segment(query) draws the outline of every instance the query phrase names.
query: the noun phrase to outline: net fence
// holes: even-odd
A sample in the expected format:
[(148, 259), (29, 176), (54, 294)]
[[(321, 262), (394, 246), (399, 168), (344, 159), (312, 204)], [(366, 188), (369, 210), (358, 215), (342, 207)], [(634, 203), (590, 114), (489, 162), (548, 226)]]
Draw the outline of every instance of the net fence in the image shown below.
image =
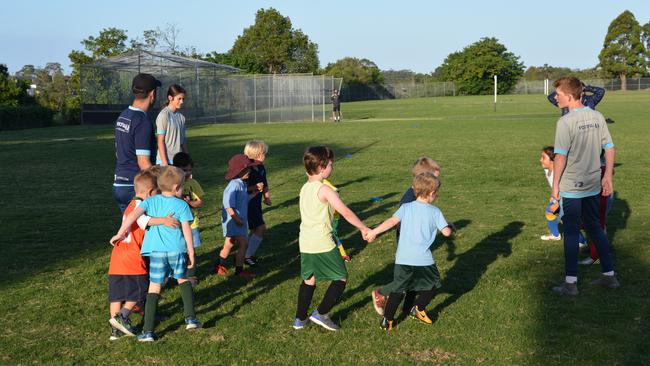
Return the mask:
[(341, 89), (342, 79), (328, 76), (305, 74), (257, 75), (240, 75), (237, 68), (184, 57), (145, 51), (136, 51), (81, 67), (81, 77), (82, 124), (113, 123), (120, 112), (132, 102), (131, 82), (134, 76), (141, 72), (151, 74), (161, 81), (156, 102), (149, 112), (153, 119), (165, 104), (167, 88), (172, 84), (179, 84), (187, 91), (182, 111), (188, 122), (210, 123), (215, 122), (250, 122), (255, 123), (289, 121), (325, 121), (330, 115), (331, 94), (333, 89)]

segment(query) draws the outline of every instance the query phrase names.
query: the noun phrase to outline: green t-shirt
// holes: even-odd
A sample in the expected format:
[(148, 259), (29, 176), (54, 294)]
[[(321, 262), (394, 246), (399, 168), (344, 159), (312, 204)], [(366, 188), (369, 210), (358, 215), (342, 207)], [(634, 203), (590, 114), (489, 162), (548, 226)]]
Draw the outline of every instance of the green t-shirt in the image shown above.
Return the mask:
[(556, 128), (554, 153), (567, 156), (566, 166), (560, 179), (559, 189), (561, 197), (572, 198), (581, 198), (599, 194), (601, 190), (601, 171), (600, 154), (603, 149), (607, 150), (614, 147), (614, 145), (605, 120), (602, 114), (587, 107), (572, 110), (558, 120)]

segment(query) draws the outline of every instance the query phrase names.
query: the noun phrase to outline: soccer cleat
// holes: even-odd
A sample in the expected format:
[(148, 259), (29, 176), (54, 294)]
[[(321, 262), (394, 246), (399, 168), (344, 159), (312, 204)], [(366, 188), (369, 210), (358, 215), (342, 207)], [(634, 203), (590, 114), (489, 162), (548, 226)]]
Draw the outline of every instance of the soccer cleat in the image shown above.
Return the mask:
[(303, 320), (301, 320), (298, 318), (294, 318), (293, 328), (297, 330), (299, 329), (303, 329), (307, 324), (307, 319)]
[(245, 270), (241, 270), (240, 272), (235, 275), (246, 280), (251, 280), (256, 277), (256, 274), (253, 273)]
[(598, 285), (606, 288), (613, 289), (617, 289), (621, 286), (615, 275), (608, 276), (606, 275), (600, 275), (602, 276), (598, 279), (589, 283), (592, 285)]
[(382, 319), (380, 323), (380, 327), (382, 330), (391, 331), (393, 330), (393, 326), (394, 320), (388, 320), (384, 317), (382, 317)]
[(555, 293), (562, 296), (564, 295), (573, 296), (577, 296), (579, 293), (577, 286), (577, 283), (570, 283), (564, 282), (564, 283), (558, 286), (553, 287), (552, 290)]
[(410, 314), (409, 314), (411, 318), (419, 320), (421, 322), (429, 325), (433, 323), (433, 322), (428, 316), (425, 310), (419, 310), (418, 306), (416, 305), (411, 309)]
[(124, 318), (119, 314), (108, 320), (110, 321), (109, 322), (113, 328), (118, 330), (128, 336), (135, 336), (135, 333), (133, 329), (130, 324), (129, 320)]
[(226, 276), (227, 274), (227, 268), (223, 265), (220, 264), (215, 267), (215, 273), (218, 275), (222, 276)]
[(124, 336), (124, 333), (116, 329), (111, 326), (111, 335), (109, 338), (110, 341), (113, 341), (118, 339)]
[(378, 314), (383, 316), (384, 314), (384, 310), (386, 301), (386, 297), (380, 294), (379, 290), (373, 290), (371, 294), (374, 308)]
[(590, 265), (595, 264), (599, 262), (599, 260), (598, 258), (595, 260), (590, 257), (587, 257), (577, 263), (581, 264), (579, 265)]
[(556, 236), (552, 235), (542, 235), (540, 238), (541, 240), (546, 241), (557, 241), (561, 240), (561, 235)]
[(202, 325), (198, 320), (196, 317), (189, 317), (185, 319), (186, 326), (186, 330), (191, 330), (198, 329), (202, 327)]
[(314, 310), (309, 318), (314, 323), (319, 325), (328, 330), (333, 331), (337, 331), (341, 328), (336, 324), (325, 314), (321, 314), (317, 311), (319, 310)]
[(137, 336), (137, 340), (140, 342), (151, 342), (155, 341), (156, 335), (155, 337), (155, 333), (151, 331), (147, 332), (144, 332)]
[(255, 257), (247, 257), (246, 259), (245, 257), (244, 263), (248, 266), (252, 267), (257, 266), (258, 263), (257, 262)]

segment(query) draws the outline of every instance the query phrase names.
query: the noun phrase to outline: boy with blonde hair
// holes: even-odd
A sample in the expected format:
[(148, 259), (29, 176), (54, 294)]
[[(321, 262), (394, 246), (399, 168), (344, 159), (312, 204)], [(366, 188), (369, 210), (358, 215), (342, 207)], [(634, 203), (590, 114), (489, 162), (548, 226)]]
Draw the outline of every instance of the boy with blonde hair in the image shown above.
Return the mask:
[(413, 181), (413, 189), (417, 200), (400, 206), (395, 214), (367, 234), (365, 238), (371, 242), (380, 234), (401, 223), (402, 229), (397, 248), (393, 281), (383, 289), (389, 293), (380, 327), (385, 330), (392, 330), (393, 326), (395, 313), (406, 291), (417, 291), (419, 294), (410, 312), (410, 316), (426, 324), (432, 324), (431, 320), (427, 315), (425, 309), (441, 286), (440, 275), (430, 248), (439, 230), (446, 237), (451, 235), (452, 229), (445, 219), (441, 211), (431, 203), (437, 198), (440, 183), (437, 177), (431, 173), (425, 172), (416, 176)]
[(262, 205), (262, 199), (267, 206), (271, 205), (271, 201), (267, 178), (267, 172), (263, 164), (269, 149), (268, 145), (264, 141), (258, 140), (251, 140), (245, 145), (244, 154), (250, 159), (256, 161), (258, 165), (251, 167), (250, 175), (247, 182), (248, 186), (248, 192), (256, 194), (248, 201), (248, 225), (249, 231), (248, 244), (245, 256), (245, 263), (250, 266), (256, 266), (258, 263), (256, 252), (262, 242), (266, 229), (265, 222), (263, 218)]
[(192, 285), (186, 277), (186, 269), (195, 266), (195, 258), (190, 223), (193, 219), (190, 209), (187, 203), (180, 198), (183, 192), (184, 172), (178, 168), (171, 166), (166, 166), (161, 169), (161, 174), (158, 179), (158, 184), (161, 194), (147, 198), (126, 218), (115, 236), (111, 237), (111, 244), (123, 239), (129, 227), (141, 216), (145, 213), (149, 216), (162, 217), (172, 213), (174, 218), (181, 222), (181, 228), (172, 229), (167, 227), (159, 226), (152, 227), (145, 235), (141, 251), (142, 256), (150, 256), (149, 287), (145, 307), (144, 326), (138, 340), (142, 342), (155, 341), (154, 325), (161, 288), (168, 276), (178, 280), (183, 303), (186, 326), (188, 330), (199, 328), (202, 324), (196, 319), (195, 312)]
[(335, 191), (324, 184), (323, 180), (329, 177), (332, 172), (334, 155), (333, 151), (325, 146), (312, 146), (307, 149), (303, 157), (304, 166), (309, 180), (301, 187), (299, 204), (301, 216), (299, 240), (301, 267), (301, 282), (298, 295), (297, 309), (293, 325), (294, 329), (303, 329), (306, 325), (308, 313), (317, 281), (331, 281), (323, 299), (317, 309), (312, 312), (308, 319), (330, 331), (336, 331), (341, 328), (331, 320), (328, 314), (332, 308), (337, 302), (345, 289), (347, 277), (347, 272), (343, 258), (341, 257), (332, 237), (332, 210), (339, 212), (347, 221), (365, 234), (370, 230), (366, 226), (343, 202)]
[[(441, 169), (439, 164), (434, 160), (425, 156), (420, 156), (415, 162), (411, 170), (412, 177), (414, 178), (423, 173), (427, 172), (432, 174), (436, 177), (440, 176)], [(372, 291), (373, 304), (379, 315), (383, 315), (387, 296), (389, 295), (389, 289), (380, 288)], [(403, 313), (409, 313), (413, 306), (415, 299), (417, 293), (410, 291), (406, 293), (403, 308)], [(413, 186), (410, 186), (406, 191), (402, 197), (399, 204), (401, 206), (407, 203), (415, 201), (417, 197), (416, 197)], [(396, 226), (396, 244), (399, 242), (401, 226), (398, 222)]]

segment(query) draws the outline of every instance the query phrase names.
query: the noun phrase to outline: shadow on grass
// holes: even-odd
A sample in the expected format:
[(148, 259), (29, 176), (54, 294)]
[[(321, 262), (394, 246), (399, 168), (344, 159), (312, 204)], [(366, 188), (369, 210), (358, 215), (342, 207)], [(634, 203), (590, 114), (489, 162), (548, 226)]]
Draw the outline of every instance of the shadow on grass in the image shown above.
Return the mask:
[(442, 302), (437, 305), (429, 312), (435, 320), (440, 312), (453, 304), (465, 294), (471, 291), (478, 283), (483, 275), (487, 270), (489, 265), (496, 261), (499, 256), (508, 257), (512, 252), (510, 241), (521, 233), (524, 223), (519, 221), (515, 221), (508, 224), (501, 230), (489, 235), (470, 249), (458, 255), (454, 255), (455, 261), (453, 267), (446, 272), (443, 281), (443, 287), (441, 293), (446, 293), (450, 295)]
[[(617, 232), (626, 227), (631, 213), (629, 204), (626, 200), (617, 198), (608, 218), (608, 235), (616, 250), (615, 268), (622, 287), (616, 290), (611, 290), (589, 285), (590, 281), (599, 277), (601, 269), (598, 265), (581, 266), (578, 285), (580, 292), (578, 296), (570, 298), (557, 296), (550, 291), (551, 283), (544, 283), (545, 287), (531, 294), (537, 304), (535, 320), (535, 326), (533, 334), (535, 347), (531, 352), (530, 361), (534, 363), (553, 361), (557, 364), (572, 364), (580, 360), (586, 364), (621, 365), (650, 365), (648, 350), (650, 342), (650, 269), (638, 255), (638, 248), (631, 248), (624, 243), (616, 241)], [(560, 282), (563, 270), (563, 258), (554, 258), (556, 279)], [(537, 267), (533, 266), (528, 269), (534, 272)]]

